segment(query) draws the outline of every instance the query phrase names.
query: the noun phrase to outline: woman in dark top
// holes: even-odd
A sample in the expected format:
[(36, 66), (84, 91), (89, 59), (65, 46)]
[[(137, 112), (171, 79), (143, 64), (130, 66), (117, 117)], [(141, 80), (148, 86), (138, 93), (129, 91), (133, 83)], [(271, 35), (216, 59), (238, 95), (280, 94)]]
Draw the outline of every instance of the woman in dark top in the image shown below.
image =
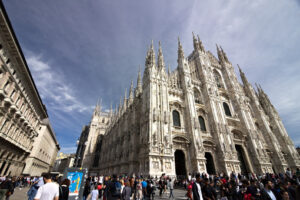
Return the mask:
[(69, 191), (70, 181), (69, 179), (64, 179), (59, 187), (59, 200), (68, 200), (69, 195)]

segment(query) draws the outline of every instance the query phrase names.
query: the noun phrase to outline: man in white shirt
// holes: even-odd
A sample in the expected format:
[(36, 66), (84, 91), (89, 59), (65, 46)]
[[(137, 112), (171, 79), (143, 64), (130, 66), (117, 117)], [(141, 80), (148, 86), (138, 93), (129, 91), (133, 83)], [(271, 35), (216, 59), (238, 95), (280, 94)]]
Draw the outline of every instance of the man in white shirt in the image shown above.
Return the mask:
[(196, 200), (203, 200), (202, 192), (201, 187), (201, 179), (200, 174), (196, 174), (196, 180), (192, 187), (193, 195), (193, 199)]
[(263, 180), (264, 185), (264, 189), (261, 192), (261, 199), (266, 200), (276, 200), (276, 198), (272, 190), (273, 186), (273, 184), (270, 180), (264, 179), (266, 180)]
[(44, 183), (45, 183), (44, 185), (40, 186), (34, 199), (35, 200), (58, 200), (59, 198), (59, 188), (58, 184), (52, 182), (51, 178), (51, 174), (47, 173), (48, 174), (43, 174)]

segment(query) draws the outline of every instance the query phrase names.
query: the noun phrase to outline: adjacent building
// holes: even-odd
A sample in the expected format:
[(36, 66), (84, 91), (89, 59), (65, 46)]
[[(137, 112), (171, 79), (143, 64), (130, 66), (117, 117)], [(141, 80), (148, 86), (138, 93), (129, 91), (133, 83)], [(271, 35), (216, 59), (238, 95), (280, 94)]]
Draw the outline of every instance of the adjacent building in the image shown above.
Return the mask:
[(59, 153), (59, 156), (57, 156), (54, 166), (52, 171), (55, 172), (60, 172), (62, 175), (67, 167), (68, 168), (73, 167), (75, 159), (75, 154), (69, 154)]
[(205, 172), (212, 174), (219, 172), (229, 173), (233, 172), (246, 174), (252, 172), (259, 174), (270, 172), (284, 172), (288, 166), (293, 169), (300, 167), (299, 155), (284, 126), (277, 111), (266, 94), (259, 85), (256, 90), (248, 81), (244, 73), (239, 68), (242, 84), (239, 82), (233, 67), (222, 47), (217, 46), (217, 59), (210, 51), (206, 51), (200, 39), (193, 35), (194, 51), (186, 57), (181, 44), (178, 39), (178, 49), (177, 68), (173, 71), (166, 71), (162, 49), (160, 43), (157, 58), (155, 55), (153, 43), (147, 51), (143, 78), (139, 72), (136, 88), (131, 82), (129, 96), (126, 91), (123, 100), (115, 111), (111, 111), (103, 116), (101, 110), (96, 106), (85, 145), (85, 153), (83, 157), (83, 166), (89, 168), (89, 172), (95, 174), (110, 174), (114, 173), (137, 174), (159, 176), (163, 173), (173, 176), (178, 176), (196, 172)]
[(48, 120), (48, 115), (45, 106), (42, 101), (34, 82), (22, 51), (5, 10), (3, 3), (0, 0), (0, 176), (5, 175), (19, 175), (23, 173), (34, 175), (39, 175), (43, 172), (49, 171), (54, 163), (56, 155), (59, 149), (59, 146)]

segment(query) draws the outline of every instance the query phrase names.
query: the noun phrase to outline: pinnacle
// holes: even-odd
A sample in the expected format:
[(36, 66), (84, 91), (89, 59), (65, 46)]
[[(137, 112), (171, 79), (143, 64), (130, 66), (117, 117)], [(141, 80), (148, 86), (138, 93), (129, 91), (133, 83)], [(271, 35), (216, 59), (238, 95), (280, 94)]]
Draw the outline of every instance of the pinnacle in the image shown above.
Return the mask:
[(196, 39), (194, 32), (192, 32), (193, 38), (194, 39)]
[(150, 45), (151, 50), (154, 50), (153, 40), (151, 40), (151, 47)]

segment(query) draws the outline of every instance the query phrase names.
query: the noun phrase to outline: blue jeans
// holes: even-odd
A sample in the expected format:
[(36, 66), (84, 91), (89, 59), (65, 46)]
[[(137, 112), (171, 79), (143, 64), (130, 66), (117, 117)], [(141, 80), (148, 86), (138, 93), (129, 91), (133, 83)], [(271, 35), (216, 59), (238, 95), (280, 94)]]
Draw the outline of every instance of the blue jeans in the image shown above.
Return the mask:
[(172, 198), (174, 198), (173, 191), (173, 189), (170, 189), (170, 193), (169, 197), (170, 199), (172, 195)]

